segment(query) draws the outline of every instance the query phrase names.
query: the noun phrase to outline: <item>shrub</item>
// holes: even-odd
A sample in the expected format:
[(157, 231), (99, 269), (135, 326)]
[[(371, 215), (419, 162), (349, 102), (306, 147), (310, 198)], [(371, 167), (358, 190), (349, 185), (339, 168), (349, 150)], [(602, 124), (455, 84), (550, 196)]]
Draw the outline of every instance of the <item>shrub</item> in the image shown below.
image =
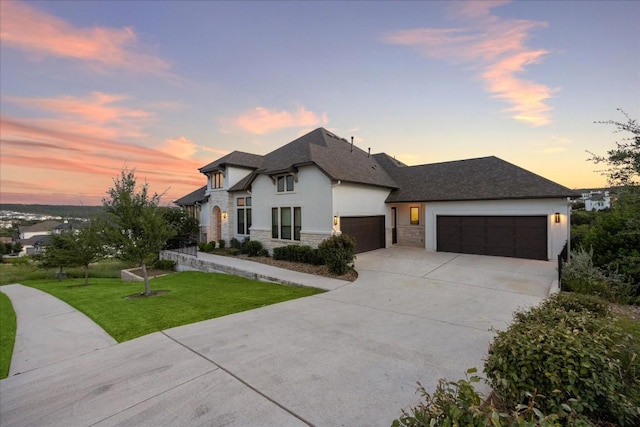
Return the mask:
[(236, 249), (241, 249), (242, 247), (242, 243), (235, 237), (230, 240), (230, 247)]
[[(424, 400), (408, 412), (403, 410), (403, 415), (392, 423), (392, 427), (461, 426), (543, 426), (547, 427), (563, 425), (568, 426), (588, 426), (592, 425), (589, 421), (578, 415), (574, 409), (568, 404), (563, 404), (561, 409), (556, 413), (544, 415), (537, 407), (544, 396), (537, 394), (529, 394), (527, 405), (516, 405), (511, 413), (501, 412), (491, 402), (483, 404), (481, 394), (475, 390), (474, 384), (479, 382), (480, 378), (474, 375), (470, 378), (452, 382), (440, 379), (433, 395), (427, 392), (419, 382), (418, 392)], [(476, 372), (476, 368), (467, 370), (467, 375)]]
[(324, 262), (320, 254), (319, 249), (304, 245), (288, 245), (282, 247), (274, 248), (273, 258), (278, 260), (282, 260), (305, 263), (316, 265), (322, 265)]
[(218, 242), (218, 244), (220, 249), (224, 249), (226, 245), (226, 243), (224, 239), (220, 239)]
[(153, 267), (160, 270), (172, 271), (175, 269), (175, 265), (176, 265), (175, 261), (169, 260), (162, 260), (158, 259), (153, 263)]
[(243, 243), (242, 248), (242, 252), (247, 254), (247, 255), (251, 257), (256, 256), (260, 253), (260, 251), (264, 249), (262, 244), (260, 241), (254, 240), (250, 240)]
[(208, 244), (205, 242), (202, 242), (198, 243), (198, 250), (201, 252), (206, 252), (208, 247)]
[(561, 294), (551, 298), (538, 307), (515, 315), (515, 321), (507, 331), (499, 332), (490, 346), (485, 371), (492, 387), (505, 402), (516, 404), (526, 404), (527, 393), (534, 390), (547, 398), (539, 403), (542, 412), (555, 413), (562, 409), (565, 402), (575, 400), (576, 411), (592, 419), (625, 425), (636, 425), (640, 421), (638, 410), (639, 402), (633, 401), (635, 393), (624, 380), (630, 374), (620, 362), (620, 357), (633, 340), (631, 335), (624, 333), (614, 322), (612, 318), (591, 299), (582, 297), (576, 298), (570, 294)]
[(257, 256), (264, 257), (269, 257), (269, 251), (267, 249), (263, 248), (258, 252)]
[(207, 248), (206, 250), (207, 252), (211, 252), (215, 250), (216, 246), (216, 242), (215, 241), (211, 241), (207, 244)]
[(628, 303), (634, 298), (635, 290), (633, 286), (625, 282), (623, 276), (614, 272), (606, 272), (594, 266), (593, 259), (593, 249), (588, 250), (580, 249), (576, 251), (572, 251), (571, 261), (565, 264), (562, 273), (562, 281), (563, 287), (570, 291), (585, 294), (598, 296), (614, 302), (623, 303)]
[(335, 235), (321, 242), (319, 246), (320, 255), (332, 273), (340, 275), (344, 274), (348, 269), (352, 267), (355, 259), (355, 251), (356, 243), (355, 238), (344, 234)]
[(324, 260), (321, 255), (320, 250), (317, 248), (312, 248), (307, 252), (305, 253), (303, 262), (314, 265), (322, 265), (324, 264)]

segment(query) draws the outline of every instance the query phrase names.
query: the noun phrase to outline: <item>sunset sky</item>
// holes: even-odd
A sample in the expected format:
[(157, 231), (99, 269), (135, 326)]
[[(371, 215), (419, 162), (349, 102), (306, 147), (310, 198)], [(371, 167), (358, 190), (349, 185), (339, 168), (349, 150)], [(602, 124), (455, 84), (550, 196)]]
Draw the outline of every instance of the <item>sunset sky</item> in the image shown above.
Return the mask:
[(145, 182), (168, 203), (205, 184), (205, 177), (197, 169), (235, 149), (263, 155), (320, 125), (374, 153), (385, 152), (410, 165), (494, 155), (573, 189), (606, 185), (586, 151), (604, 154), (622, 137), (611, 127), (593, 121), (626, 120), (616, 109), (623, 108), (633, 119), (640, 117), (640, 1), (309, 2), (101, 1), (0, 1), (0, 6), (0, 203), (98, 205), (122, 168), (136, 169), (139, 180)]

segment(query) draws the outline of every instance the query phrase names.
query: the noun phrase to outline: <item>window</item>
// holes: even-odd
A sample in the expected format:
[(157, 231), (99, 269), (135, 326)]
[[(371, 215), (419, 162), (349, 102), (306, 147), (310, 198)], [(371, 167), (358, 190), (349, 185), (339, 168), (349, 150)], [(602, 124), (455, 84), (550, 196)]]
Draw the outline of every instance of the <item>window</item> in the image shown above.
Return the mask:
[(282, 207), (280, 208), (272, 208), (272, 238), (276, 239), (291, 240), (295, 240), (299, 241), (301, 238), (301, 207)]
[(241, 197), (236, 199), (237, 213), (237, 234), (247, 235), (250, 234), (250, 228), (252, 224), (251, 215), (251, 197)]
[(272, 238), (277, 239), (279, 236), (279, 230), (278, 223), (279, 225), (278, 216), (278, 208), (272, 208)]
[(419, 225), (419, 208), (417, 207), (410, 207), (410, 224), (413, 225)]
[(277, 192), (287, 192), (294, 191), (294, 179), (293, 175), (289, 174), (289, 175), (278, 176), (277, 179)]
[(224, 177), (222, 173), (221, 172), (217, 172), (212, 174), (212, 188), (216, 189), (223, 188), (224, 184)]

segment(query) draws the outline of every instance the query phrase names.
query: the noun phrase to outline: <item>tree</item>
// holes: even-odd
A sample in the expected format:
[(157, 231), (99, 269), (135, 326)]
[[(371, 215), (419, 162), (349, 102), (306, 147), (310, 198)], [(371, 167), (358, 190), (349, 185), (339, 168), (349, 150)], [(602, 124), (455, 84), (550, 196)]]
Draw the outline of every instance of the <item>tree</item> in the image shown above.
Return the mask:
[(141, 267), (144, 279), (145, 288), (144, 295), (148, 296), (152, 295), (146, 266), (164, 246), (167, 240), (175, 234), (174, 230), (166, 220), (158, 206), (162, 195), (155, 193), (150, 195), (147, 182), (138, 187), (134, 170), (129, 170), (125, 168), (121, 172), (120, 178), (113, 178), (114, 186), (107, 191), (108, 198), (103, 199), (103, 204), (107, 217), (108, 225), (106, 229), (117, 255), (126, 260), (134, 262)]
[(608, 151), (606, 156), (600, 156), (589, 152), (592, 156), (591, 160), (597, 164), (604, 163), (608, 165), (609, 169), (602, 171), (603, 175), (607, 176), (609, 181), (610, 185), (627, 187), (640, 185), (640, 126), (636, 120), (631, 118), (622, 109), (618, 109), (627, 119), (626, 123), (611, 120), (605, 121), (600, 121), (595, 123), (614, 125), (617, 127), (616, 132), (630, 132), (631, 136), (624, 138), (620, 141), (616, 142), (616, 148)]
[(168, 244), (172, 244), (176, 247), (187, 242), (196, 242), (199, 231), (199, 221), (182, 208), (161, 207), (160, 209), (162, 214), (168, 223), (171, 225), (175, 232), (175, 234)]
[(103, 227), (98, 221), (93, 220), (86, 226), (74, 231), (65, 232), (58, 234), (53, 234), (42, 257), (41, 265), (46, 268), (60, 268), (60, 277), (64, 268), (82, 266), (84, 269), (84, 286), (88, 285), (88, 274), (90, 264), (95, 262), (102, 258), (106, 255), (105, 248), (105, 243), (102, 233)]

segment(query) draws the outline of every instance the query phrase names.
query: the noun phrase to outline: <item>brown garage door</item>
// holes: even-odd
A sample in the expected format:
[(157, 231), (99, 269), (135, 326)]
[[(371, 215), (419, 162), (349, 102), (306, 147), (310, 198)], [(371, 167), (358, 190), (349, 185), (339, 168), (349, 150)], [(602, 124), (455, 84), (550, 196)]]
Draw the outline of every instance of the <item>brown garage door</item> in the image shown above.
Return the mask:
[(437, 251), (534, 259), (547, 260), (547, 216), (437, 216)]
[(359, 253), (373, 250), (385, 247), (385, 216), (364, 216), (362, 217), (340, 217), (340, 225), (341, 231), (345, 234), (355, 237), (356, 241), (356, 252)]

